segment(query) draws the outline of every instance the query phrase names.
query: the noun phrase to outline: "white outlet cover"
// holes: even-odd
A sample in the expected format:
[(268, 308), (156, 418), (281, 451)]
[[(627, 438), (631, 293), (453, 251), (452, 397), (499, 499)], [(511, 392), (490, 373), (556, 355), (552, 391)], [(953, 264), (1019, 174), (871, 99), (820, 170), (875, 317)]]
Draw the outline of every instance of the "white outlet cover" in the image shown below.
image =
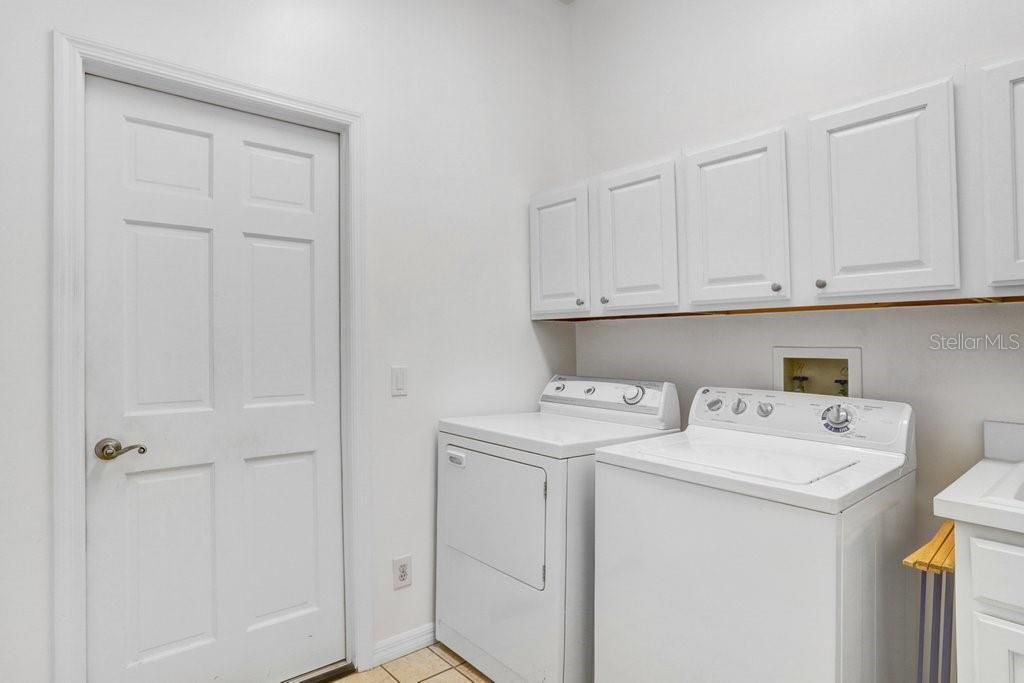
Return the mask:
[(411, 562), (412, 561), (411, 554), (393, 559), (393, 589), (396, 590), (410, 586), (412, 581), (411, 570), (412, 569)]

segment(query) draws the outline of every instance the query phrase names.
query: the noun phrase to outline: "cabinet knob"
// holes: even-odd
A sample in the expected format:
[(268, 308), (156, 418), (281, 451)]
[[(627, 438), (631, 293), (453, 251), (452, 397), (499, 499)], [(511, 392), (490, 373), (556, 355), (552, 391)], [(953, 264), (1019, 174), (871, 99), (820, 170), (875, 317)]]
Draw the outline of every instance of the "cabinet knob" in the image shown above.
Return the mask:
[(584, 301), (582, 298), (577, 298), (576, 301), (576, 305), (579, 306), (583, 306), (585, 302)]
[(609, 299), (607, 297), (603, 296), (600, 298), (600, 302), (603, 304), (607, 304), (609, 303)]
[(781, 284), (777, 282), (773, 282), (771, 285), (771, 291), (775, 292), (779, 292), (783, 289)]
[(815, 283), (815, 286), (820, 289), (824, 289), (827, 285), (826, 281), (822, 279), (818, 279)]

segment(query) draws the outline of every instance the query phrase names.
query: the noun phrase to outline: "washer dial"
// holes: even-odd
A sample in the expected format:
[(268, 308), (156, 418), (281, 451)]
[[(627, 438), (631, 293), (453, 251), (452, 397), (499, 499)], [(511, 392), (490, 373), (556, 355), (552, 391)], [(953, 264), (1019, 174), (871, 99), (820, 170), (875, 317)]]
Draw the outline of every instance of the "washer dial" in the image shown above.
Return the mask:
[(853, 412), (848, 406), (841, 404), (834, 404), (825, 409), (821, 415), (822, 424), (825, 428), (834, 433), (844, 433), (849, 431), (854, 418)]

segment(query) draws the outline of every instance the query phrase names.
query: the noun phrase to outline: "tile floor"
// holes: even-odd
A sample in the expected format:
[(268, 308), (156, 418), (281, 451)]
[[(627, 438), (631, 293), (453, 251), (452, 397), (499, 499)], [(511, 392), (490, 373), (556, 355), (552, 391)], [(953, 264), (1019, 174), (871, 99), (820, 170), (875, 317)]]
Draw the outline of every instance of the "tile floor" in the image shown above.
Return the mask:
[(368, 671), (348, 675), (336, 680), (341, 683), (420, 683), (424, 681), (431, 683), (491, 683), (491, 680), (467, 663), (457, 654), (440, 643), (435, 644), (394, 660)]

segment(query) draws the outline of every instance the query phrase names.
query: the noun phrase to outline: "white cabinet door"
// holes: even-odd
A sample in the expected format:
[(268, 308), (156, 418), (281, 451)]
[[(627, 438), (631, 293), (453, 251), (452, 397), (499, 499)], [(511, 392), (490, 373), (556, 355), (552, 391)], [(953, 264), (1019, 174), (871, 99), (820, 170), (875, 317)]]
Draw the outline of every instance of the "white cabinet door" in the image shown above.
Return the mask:
[(1012, 683), (1024, 680), (1024, 626), (975, 612), (974, 617), (974, 666), (976, 683)]
[(989, 282), (994, 285), (1024, 284), (1024, 174), (1024, 60), (984, 69), (984, 156)]
[(789, 297), (789, 235), (786, 170), (785, 133), (780, 130), (687, 156), (685, 164), (688, 269), (690, 299), (696, 303), (704, 303), (785, 299)]
[(581, 184), (574, 187), (548, 193), (535, 198), (530, 205), (531, 301), (532, 313), (536, 316), (548, 316), (561, 313), (581, 314), (590, 311), (588, 296), (590, 284), (588, 195), (586, 185)]
[(959, 288), (959, 262), (952, 82), (947, 80), (811, 119), (810, 159), (815, 283), (820, 296)]
[(598, 183), (600, 264), (601, 272), (598, 293), (605, 310), (672, 306), (678, 304), (678, 257), (677, 252), (675, 179), (674, 162), (668, 161), (639, 168), (607, 174), (601, 177)]

